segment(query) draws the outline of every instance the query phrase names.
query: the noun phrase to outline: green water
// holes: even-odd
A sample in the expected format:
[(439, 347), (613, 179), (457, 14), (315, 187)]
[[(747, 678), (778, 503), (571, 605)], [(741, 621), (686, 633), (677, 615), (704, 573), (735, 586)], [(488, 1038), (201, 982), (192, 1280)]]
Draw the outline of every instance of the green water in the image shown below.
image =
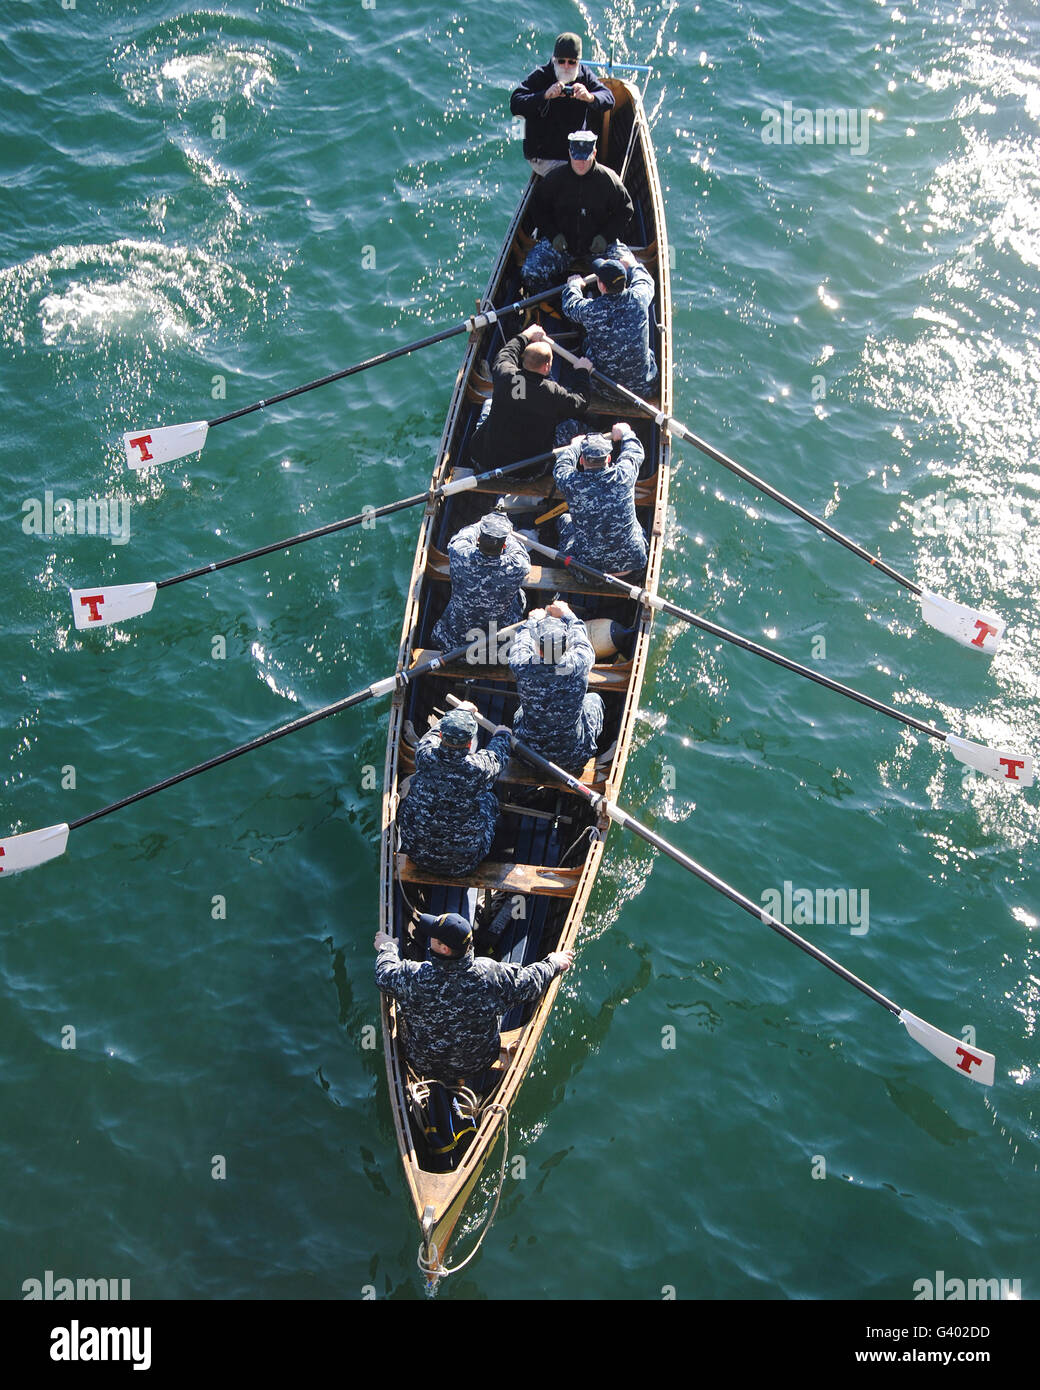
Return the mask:
[[(130, 427), (210, 417), (458, 321), (479, 294), (526, 175), (506, 98), (563, 27), (656, 70), (648, 92), (673, 247), (675, 415), (918, 581), (1007, 618), (1008, 636), (992, 662), (924, 627), (912, 597), (697, 455), (680, 449), (663, 592), (834, 677), (967, 738), (1033, 751), (1036, 727), (1037, 466), (1040, 79), (1035, 12), (997, 4), (693, 5), (516, 8), (337, 3), (190, 6), (80, 2), (6, 6), (0, 73), (0, 323), (5, 627), (0, 671), (3, 834), (70, 820), (384, 676), (393, 666), (418, 521), (413, 512), (161, 593), (151, 614), (119, 629), (76, 633), (65, 588), (156, 579), (416, 491), (428, 478), (461, 349), (451, 342), (213, 431), (204, 453), (147, 475), (127, 472), (118, 437)], [(659, 624), (624, 804), (755, 900), (784, 885), (856, 893), (868, 930), (820, 920), (798, 928), (899, 1004), (997, 1054), (996, 1086), (973, 1086), (916, 1047), (891, 1017), (746, 915), (615, 829), (572, 970), (512, 1119), (512, 1170), (491, 1236), (441, 1298), (902, 1299), (933, 1275), (1020, 1279), (1023, 1299), (1036, 1296), (1037, 795), (971, 779), (936, 742), (671, 622)], [(134, 1299), (421, 1298), (416, 1229), (401, 1177), (383, 1071), (372, 973), (383, 709), (370, 704), (73, 833), (64, 859), (0, 885), (1, 1296), (18, 1300), (28, 1278), (129, 1278)], [(25, 534), (25, 502), (127, 497), (130, 539)], [(763, 113), (784, 105), (867, 112), (867, 145), (766, 143)]]

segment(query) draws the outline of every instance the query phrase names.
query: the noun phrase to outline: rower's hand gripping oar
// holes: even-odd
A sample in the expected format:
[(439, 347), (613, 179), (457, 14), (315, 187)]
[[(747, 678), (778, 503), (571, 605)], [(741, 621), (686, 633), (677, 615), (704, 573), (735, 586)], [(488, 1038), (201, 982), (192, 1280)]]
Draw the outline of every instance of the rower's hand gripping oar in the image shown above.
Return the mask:
[[(472, 643), (467, 643), (372, 684), (362, 690), (300, 718), (73, 821), (0, 839), (0, 876), (7, 877), (18, 872), (36, 867), (65, 853), (70, 832), (152, 795), (349, 708), (405, 687), (415, 679), (463, 657), (470, 651)], [(499, 639), (512, 633), (519, 627), (520, 623), (498, 630)]]
[(418, 505), (456, 494), (509, 475), (526, 466), (547, 462), (561, 452), (561, 448), (477, 475), (457, 478), (421, 493), (311, 530), (162, 580), (126, 585), (96, 585), (91, 588), (69, 590), (75, 627), (79, 629), (99, 628), (148, 613), (153, 607), (158, 590), (358, 525)]
[[(993, 1085), (995, 1073), (995, 1057), (942, 1031), (896, 1004), (776, 918), (612, 802), (548, 760), (543, 758), (513, 736), (512, 747), (523, 758), (536, 768), (554, 777), (612, 821), (631, 831), (814, 958), (896, 1017), (916, 1042), (957, 1072), (985, 1085)], [(477, 721), (490, 731), (497, 727), (477, 713)], [(448, 703), (454, 705), (462, 703), (449, 694)]]
[(640, 603), (689, 623), (714, 636), (722, 639), (900, 722), (945, 744), (959, 761), (1002, 783), (1025, 788), (1035, 783), (1032, 756), (1003, 748), (992, 748), (957, 737), (828, 677), (648, 591), (629, 584), (528, 537), (520, 536), (524, 545), (555, 561), (565, 569), (575, 569)]
[[(457, 324), (422, 339), (378, 355), (354, 365), (207, 421), (197, 421), (169, 426), (136, 429), (123, 434), (123, 440), (128, 466), (136, 470), (151, 468), (199, 451), (204, 447), (209, 430), (217, 426), (461, 334), (477, 332), (509, 314), (522, 311), (561, 293), (565, 286), (561, 285), (542, 293), (497, 309), (489, 307)], [(585, 277), (584, 284), (593, 284), (596, 278), (594, 274)]]
[[(963, 645), (991, 656), (997, 649), (1006, 626), (1005, 621), (991, 611), (978, 610), (925, 590), (826, 522), (697, 436), (679, 421), (665, 414), (626, 388), (593, 369), (590, 377), (622, 396), (627, 402), (652, 418), (658, 426), (691, 445), (861, 558), (911, 592), (919, 599), (922, 617), (925, 622)], [(577, 360), (568, 350), (553, 342), (553, 350), (572, 363)]]

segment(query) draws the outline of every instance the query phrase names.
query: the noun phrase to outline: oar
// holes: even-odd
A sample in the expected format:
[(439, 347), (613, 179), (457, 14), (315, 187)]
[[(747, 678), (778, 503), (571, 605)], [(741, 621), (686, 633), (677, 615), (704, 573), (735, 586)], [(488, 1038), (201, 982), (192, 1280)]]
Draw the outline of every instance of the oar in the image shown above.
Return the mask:
[[(204, 447), (209, 429), (453, 337), (465, 333), (475, 333), (509, 315), (533, 306), (561, 293), (564, 286), (557, 287), (496, 310), (489, 307), (458, 324), (396, 349), (381, 354), (344, 369), (230, 412), (209, 421), (197, 421), (164, 427), (155, 427), (131, 430), (122, 436), (128, 465), (132, 469), (150, 468), (199, 451)], [(585, 284), (593, 283), (597, 277), (593, 274), (585, 277)]]
[[(7, 876), (36, 867), (63, 854), (67, 846), (69, 833), (168, 788), (349, 708), (407, 686), (415, 679), (467, 654), (473, 644), (467, 643), (372, 684), (357, 692), (177, 774), (71, 822), (54, 825), (38, 830), (0, 838), (0, 876)], [(514, 624), (498, 631), (498, 639), (514, 632), (520, 624)]]
[(154, 604), (157, 591), (277, 551), (285, 549), (418, 505), (456, 494), (508, 475), (524, 467), (553, 459), (561, 450), (557, 449), (478, 475), (463, 477), (400, 500), (252, 550), (190, 570), (163, 580), (124, 585), (111, 585), (69, 590), (75, 626), (79, 629), (98, 628), (148, 613)]
[[(590, 377), (622, 396), (627, 402), (652, 418), (658, 426), (691, 445), (861, 558), (911, 592), (919, 599), (922, 617), (926, 623), (962, 644), (991, 656), (997, 649), (1006, 626), (1005, 621), (991, 611), (977, 610), (924, 589), (849, 538), (825, 521), (697, 436), (679, 421), (665, 414), (626, 388), (593, 369)], [(554, 341), (553, 348), (562, 357), (572, 362), (578, 359)]]
[(957, 759), (996, 780), (1019, 787), (1032, 787), (1034, 780), (1032, 756), (1001, 748), (992, 748), (960, 738), (906, 714), (895, 708), (823, 675), (739, 634), (731, 631), (644, 589), (639, 589), (524, 535), (523, 544), (567, 568), (576, 569), (636, 601), (680, 619), (713, 635), (890, 717), (945, 744)]
[[(993, 1085), (995, 1070), (995, 1055), (963, 1043), (896, 1004), (776, 918), (612, 802), (513, 737), (512, 748), (535, 767), (562, 782), (575, 794), (585, 799), (595, 811), (634, 833), (804, 951), (897, 1018), (915, 1041), (954, 1070), (985, 1085)], [(497, 727), (478, 714), (477, 719), (483, 727), (492, 730)], [(454, 705), (462, 703), (449, 694), (447, 701)]]

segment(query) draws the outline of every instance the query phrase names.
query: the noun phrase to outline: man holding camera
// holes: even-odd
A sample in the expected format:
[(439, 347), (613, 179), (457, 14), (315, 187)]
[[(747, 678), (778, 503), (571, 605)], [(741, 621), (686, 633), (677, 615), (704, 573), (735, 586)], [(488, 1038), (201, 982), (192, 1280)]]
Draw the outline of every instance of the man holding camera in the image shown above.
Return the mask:
[(582, 45), (580, 37), (570, 32), (557, 37), (552, 60), (531, 72), (512, 93), (510, 105), (511, 114), (525, 118), (524, 154), (536, 174), (543, 175), (568, 163), (568, 136), (577, 129), (589, 129), (598, 137), (601, 130), (604, 112), (614, 106), (614, 96), (581, 61)]

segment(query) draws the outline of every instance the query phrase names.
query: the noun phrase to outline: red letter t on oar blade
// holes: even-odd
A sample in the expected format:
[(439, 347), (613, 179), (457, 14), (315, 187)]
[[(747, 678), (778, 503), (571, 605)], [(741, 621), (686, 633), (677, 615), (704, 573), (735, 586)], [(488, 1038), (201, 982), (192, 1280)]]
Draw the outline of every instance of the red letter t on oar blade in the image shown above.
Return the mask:
[(984, 1085), (993, 1085), (995, 1073), (995, 1059), (994, 1055), (951, 1037), (908, 1011), (902, 1010), (898, 1016), (912, 1038), (928, 1051), (953, 1069)]
[(1004, 621), (994, 613), (975, 610), (967, 606), (925, 590), (919, 596), (922, 617), (926, 623), (954, 639), (961, 644), (990, 656), (996, 651), (1006, 626)]
[(951, 735), (946, 735), (946, 745), (958, 760), (974, 768), (995, 780), (1021, 788), (1032, 786), (1034, 781), (1033, 759), (1027, 754), (1003, 748), (992, 748)]
[(157, 588), (153, 581), (141, 584), (100, 586), (92, 589), (70, 590), (73, 615), (76, 628), (83, 629), (100, 627), (148, 613), (154, 604)]
[(209, 424), (203, 420), (179, 425), (131, 431), (123, 436), (125, 450), (128, 466), (135, 470), (147, 469), (201, 450), (205, 443)]

